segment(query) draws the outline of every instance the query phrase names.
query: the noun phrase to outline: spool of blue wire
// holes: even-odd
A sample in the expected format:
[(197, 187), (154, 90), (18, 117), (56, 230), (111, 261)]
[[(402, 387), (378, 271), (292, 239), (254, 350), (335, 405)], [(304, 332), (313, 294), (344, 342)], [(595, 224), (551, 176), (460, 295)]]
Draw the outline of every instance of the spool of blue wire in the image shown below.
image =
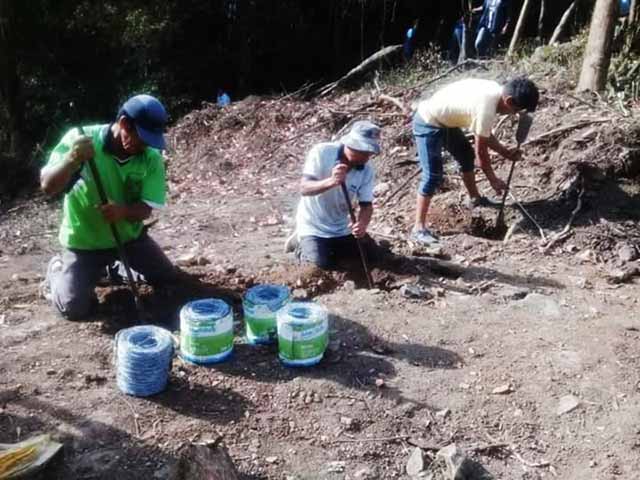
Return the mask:
[(141, 397), (151, 396), (162, 391), (166, 388), (174, 350), (173, 337), (169, 331), (160, 327), (149, 325), (143, 325), (120, 330), (115, 338), (116, 374), (118, 388), (123, 392), (130, 395)]

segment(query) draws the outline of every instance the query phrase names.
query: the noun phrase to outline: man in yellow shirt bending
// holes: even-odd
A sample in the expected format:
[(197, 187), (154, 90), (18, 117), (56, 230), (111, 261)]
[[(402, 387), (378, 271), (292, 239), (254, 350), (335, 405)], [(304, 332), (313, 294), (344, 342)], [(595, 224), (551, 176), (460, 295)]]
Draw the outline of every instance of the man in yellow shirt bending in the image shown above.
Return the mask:
[[(464, 184), (470, 197), (470, 207), (491, 205), (487, 198), (480, 195), (476, 185), (474, 166), (475, 159), (498, 195), (507, 186), (493, 171), (489, 154), (489, 149), (510, 160), (517, 160), (521, 153), (516, 149), (510, 149), (501, 144), (492, 133), (492, 128), (498, 114), (516, 114), (523, 110), (534, 111), (538, 105), (539, 93), (535, 83), (525, 78), (516, 78), (503, 85), (491, 80), (469, 79), (457, 81), (442, 88), (431, 97), (419, 104), (413, 119), (413, 130), (422, 174), (417, 195), (415, 223), (409, 239), (415, 243), (427, 245), (438, 243), (438, 238), (426, 228), (426, 220), (431, 200), (443, 179), (442, 147), (446, 148), (459, 164)], [(461, 128), (469, 129), (474, 136), (473, 147), (466, 138)]]

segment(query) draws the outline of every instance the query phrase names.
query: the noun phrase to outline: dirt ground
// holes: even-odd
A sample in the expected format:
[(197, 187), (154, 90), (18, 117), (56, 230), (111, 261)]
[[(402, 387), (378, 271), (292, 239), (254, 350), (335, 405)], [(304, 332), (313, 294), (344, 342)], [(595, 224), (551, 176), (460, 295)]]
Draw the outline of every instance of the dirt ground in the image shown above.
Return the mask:
[[(413, 154), (394, 112), (378, 112), (379, 117), (396, 123), (398, 134), (384, 138), (390, 155), (375, 161), (379, 171), (378, 212), (371, 231), (396, 254), (375, 272), (379, 288), (367, 290), (359, 273), (320, 274), (298, 266), (281, 248), (291, 229), (297, 197), (295, 189), (305, 147), (341, 128), (322, 117), (350, 119), (336, 104), (354, 102), (341, 96), (320, 104), (291, 104), (296, 113), (278, 119), (278, 111), (253, 100), (225, 114), (196, 112), (172, 130), (173, 152), (169, 158), (170, 204), (149, 231), (186, 273), (184, 281), (160, 297), (145, 288), (145, 299), (155, 321), (175, 330), (179, 306), (195, 297), (218, 296), (228, 299), (239, 313), (241, 295), (248, 286), (265, 281), (287, 283), (299, 298), (313, 298), (330, 310), (330, 346), (320, 366), (306, 369), (285, 368), (279, 363), (275, 348), (248, 346), (242, 338), (243, 324), (237, 314), (235, 352), (231, 361), (211, 367), (193, 366), (175, 358), (167, 391), (147, 399), (124, 396), (116, 387), (112, 356), (114, 333), (132, 321), (132, 301), (124, 287), (101, 287), (99, 312), (86, 322), (72, 323), (59, 318), (38, 293), (46, 262), (56, 250), (60, 203), (37, 195), (3, 205), (0, 215), (0, 348), (0, 442), (16, 442), (40, 432), (50, 433), (65, 444), (65, 456), (48, 479), (167, 479), (183, 444), (222, 436), (231, 457), (245, 479), (408, 479), (405, 466), (416, 446), (430, 462), (438, 448), (454, 443), (496, 479), (636, 479), (640, 470), (640, 322), (637, 278), (615, 281), (617, 271), (638, 264), (633, 255), (622, 255), (624, 245), (637, 253), (640, 192), (637, 179), (620, 175), (562, 175), (552, 152), (568, 151), (566, 135), (550, 144), (532, 143), (525, 166), (519, 166), (514, 190), (551, 238), (565, 226), (578, 200), (584, 202), (568, 234), (549, 247), (529, 221), (506, 242), (481, 237), (470, 226), (474, 214), (490, 222), (496, 211), (469, 212), (463, 205), (462, 185), (450, 171), (446, 191), (434, 201), (433, 224), (444, 240), (444, 250), (427, 256), (402, 240), (410, 219), (416, 179), (392, 199), (387, 197), (407, 179)], [(554, 118), (566, 99), (547, 101), (539, 115)], [(555, 125), (541, 122), (531, 138), (552, 130)], [(508, 207), (509, 225), (520, 220), (517, 208)], [(607, 137), (598, 143), (600, 154), (615, 143)], [(573, 139), (574, 149), (586, 156), (584, 145)], [(197, 140), (196, 125), (211, 142)], [(554, 198), (552, 186), (568, 184)], [(244, 143), (248, 132), (253, 134), (254, 147)], [(505, 175), (509, 166), (499, 162), (498, 173)], [(281, 125), (268, 130), (266, 117)], [(562, 413), (562, 407), (574, 400), (572, 410)], [(409, 298), (416, 288), (422, 298)]]

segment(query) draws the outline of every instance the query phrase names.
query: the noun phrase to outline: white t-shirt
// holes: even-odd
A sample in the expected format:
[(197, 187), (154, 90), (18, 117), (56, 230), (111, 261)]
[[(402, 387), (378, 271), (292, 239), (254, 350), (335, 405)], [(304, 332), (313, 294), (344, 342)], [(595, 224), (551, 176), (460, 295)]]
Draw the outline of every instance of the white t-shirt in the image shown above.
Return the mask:
[[(302, 196), (298, 205), (296, 220), (296, 228), (298, 237), (307, 236), (315, 236), (325, 238), (331, 238), (349, 235), (351, 232), (349, 226), (350, 221), (348, 207), (340, 185), (320, 194), (311, 196)], [(319, 180), (330, 178), (333, 167), (339, 162), (343, 146), (339, 143), (322, 143), (314, 146), (309, 152), (306, 158), (303, 170), (303, 176)], [(356, 199), (360, 202), (372, 202), (375, 172), (371, 163), (367, 162), (362, 170), (351, 169), (347, 174), (345, 183), (349, 192), (349, 196), (352, 202)]]
[(503, 92), (503, 87), (495, 81), (479, 79), (465, 79), (450, 84), (439, 90), (431, 97), (421, 102), (418, 106), (418, 113), (427, 124), (437, 127), (454, 128), (469, 128), (473, 134), (483, 137), (490, 137), (492, 128), (497, 114), (496, 109)]

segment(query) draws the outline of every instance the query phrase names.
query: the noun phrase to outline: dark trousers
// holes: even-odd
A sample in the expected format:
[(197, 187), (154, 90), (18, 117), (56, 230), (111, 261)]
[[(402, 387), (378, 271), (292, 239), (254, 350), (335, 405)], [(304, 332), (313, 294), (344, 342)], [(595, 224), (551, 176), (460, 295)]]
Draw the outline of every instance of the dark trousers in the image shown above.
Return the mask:
[[(67, 249), (61, 254), (62, 270), (51, 273), (48, 279), (52, 296), (52, 302), (62, 315), (72, 320), (80, 319), (88, 314), (95, 295), (94, 290), (98, 281), (104, 273), (106, 267), (111, 265), (118, 260), (118, 254), (116, 249), (96, 250), (89, 250)], [(132, 269), (142, 275), (149, 284), (156, 286), (162, 285), (174, 279), (176, 272), (174, 267), (156, 242), (145, 233), (137, 239), (125, 244), (124, 248)]]
[[(356, 240), (352, 235), (338, 237), (326, 238), (311, 236), (304, 236), (300, 238), (297, 253), (299, 260), (304, 263), (312, 263), (323, 269), (332, 269), (339, 268), (343, 263), (356, 261), (360, 261), (360, 255)], [(370, 236), (366, 236), (359, 241), (363, 247), (367, 261), (373, 263), (378, 259), (378, 254), (376, 244)]]

